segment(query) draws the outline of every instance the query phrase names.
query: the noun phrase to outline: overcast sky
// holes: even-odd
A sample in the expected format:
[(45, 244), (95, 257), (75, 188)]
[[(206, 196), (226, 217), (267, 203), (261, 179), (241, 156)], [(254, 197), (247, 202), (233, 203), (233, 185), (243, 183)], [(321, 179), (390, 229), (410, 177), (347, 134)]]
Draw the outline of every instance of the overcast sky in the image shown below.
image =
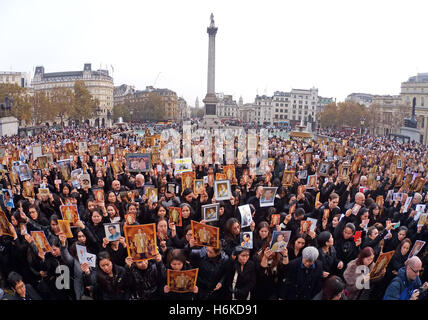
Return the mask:
[(419, 1), (313, 0), (288, 1), (212, 0), (133, 1), (79, 0), (0, 0), (0, 71), (24, 71), (33, 73), (34, 66), (43, 65), (46, 72), (83, 70), (83, 63), (92, 63), (93, 70), (113, 66), (114, 85), (129, 84), (141, 90), (150, 85), (171, 89), (193, 106), (198, 95), (201, 104), (207, 89), (207, 67), (208, 37), (206, 29), (210, 22), (209, 17), (212, 11), (218, 30), (216, 40), (216, 91), (233, 95), (237, 101), (242, 94), (245, 103), (253, 102), (256, 93), (272, 95), (275, 90), (288, 91), (293, 88), (306, 89), (316, 86), (321, 96), (334, 97), (341, 101), (352, 92), (379, 94), (400, 94), (400, 83), (419, 72), (428, 72), (428, 45), (426, 29), (428, 2), (424, 0)]

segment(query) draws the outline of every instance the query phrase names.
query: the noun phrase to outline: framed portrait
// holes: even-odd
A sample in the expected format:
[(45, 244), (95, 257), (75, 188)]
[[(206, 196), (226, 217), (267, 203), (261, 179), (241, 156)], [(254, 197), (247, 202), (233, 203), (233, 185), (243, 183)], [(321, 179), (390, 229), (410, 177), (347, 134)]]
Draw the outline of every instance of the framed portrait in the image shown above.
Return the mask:
[(33, 169), (32, 172), (33, 181), (34, 185), (38, 186), (39, 185), (42, 183), (42, 177), (41, 170), (39, 169)]
[(178, 226), (181, 227), (182, 225), (182, 217), (181, 208), (179, 207), (170, 207), (168, 208), (169, 214), (169, 223), (172, 223), (176, 225), (174, 226)]
[(273, 231), (272, 238), (270, 245), (271, 250), (275, 252), (280, 252), (285, 248), (286, 248), (290, 239), (291, 233), (291, 231)]
[(92, 192), (94, 196), (95, 201), (99, 203), (104, 203), (105, 201), (104, 189), (102, 188), (92, 188)]
[(69, 142), (71, 143), (66, 143), (65, 148), (65, 152), (69, 153), (73, 153), (75, 152), (74, 143)]
[(85, 188), (90, 189), (91, 187), (91, 182), (90, 175), (88, 173), (84, 173), (80, 175), (79, 180), (81, 186), (84, 190)]
[(67, 238), (73, 238), (73, 234), (72, 234), (70, 225), (70, 221), (66, 220), (58, 220), (58, 227), (60, 228), (61, 232), (65, 234)]
[(193, 220), (191, 220), (191, 225), (193, 238), (195, 241), (196, 245), (203, 246), (210, 246), (215, 248), (219, 248), (219, 228), (200, 223)]
[(242, 228), (250, 226), (250, 225), (252, 221), (252, 216), (251, 209), (248, 203), (244, 205), (238, 207), (241, 215), (241, 228)]
[(110, 242), (112, 241), (116, 241), (120, 239), (121, 235), (120, 227), (120, 223), (105, 223), (103, 224), (104, 228), (106, 237)]
[(100, 153), (100, 145), (98, 144), (92, 144), (88, 146), (89, 152), (90, 155), (92, 156), (96, 155), (98, 156), (102, 155)]
[(222, 173), (216, 173), (215, 180), (227, 180), (227, 178), (226, 174)]
[(32, 176), (32, 173), (27, 164), (22, 164), (18, 166), (19, 170), (19, 178), (21, 181), (21, 182), (29, 180), (31, 180)]
[(115, 160), (111, 162), (111, 167), (113, 171), (113, 173), (119, 175), (124, 173), (123, 167), (121, 161)]
[(224, 180), (226, 179), (231, 181), (231, 185), (237, 185), (237, 180), (236, 176), (235, 165), (233, 164), (229, 164), (231, 165), (226, 165), (223, 167), (223, 171), (226, 176), (226, 178), (224, 179), (218, 179), (220, 180)]
[(318, 170), (318, 175), (323, 177), (327, 177), (329, 175), (330, 163), (328, 162), (322, 162), (319, 167)]
[(35, 161), (38, 157), (42, 156), (42, 146), (40, 145), (34, 145), (32, 148), (32, 156)]
[(88, 150), (87, 142), (80, 141), (78, 144), (78, 148), (80, 149), (78, 149), (80, 154), (83, 154), (87, 152)]
[(305, 152), (304, 154), (305, 164), (308, 165), (312, 163), (312, 156), (313, 156), (312, 152)]
[(417, 225), (417, 227), (422, 227), (426, 224), (427, 224), (428, 219), (427, 221), (427, 219), (428, 213), (424, 213), (420, 215)]
[(294, 182), (295, 171), (294, 170), (290, 171), (284, 170), (282, 180), (282, 185), (285, 186), (292, 186)]
[(277, 187), (263, 187), (263, 189), (262, 194), (259, 200), (260, 204), (260, 207), (266, 207), (273, 206), (277, 190)]
[(210, 204), (201, 206), (203, 216), (203, 220), (204, 220), (207, 222), (217, 221), (219, 216), (219, 212), (220, 204), (218, 203), (214, 203), (216, 204)]
[(308, 175), (307, 186), (306, 184), (306, 189), (314, 189), (316, 188), (318, 183), (318, 179), (317, 175), (310, 175), (309, 177)]
[[(50, 164), (52, 164), (54, 163), (54, 158), (52, 153), (46, 153), (43, 155), (47, 157), (48, 166)], [(40, 169), (42, 169), (41, 167)]]
[(354, 159), (351, 165), (351, 173), (356, 173), (362, 162), (362, 155), (357, 155)]
[(105, 167), (105, 160), (101, 158), (97, 158), (95, 162), (96, 171), (101, 170)]
[(214, 183), (214, 194), (216, 201), (227, 200), (231, 199), (231, 185), (229, 180), (216, 180)]
[(399, 157), (397, 157), (396, 162), (396, 168), (398, 169), (402, 169), (403, 167), (403, 158)]
[(253, 249), (253, 232), (249, 231), (250, 232), (241, 232), (240, 235), (240, 245), (242, 248), (249, 249)]
[(199, 268), (195, 269), (178, 271), (170, 269), (167, 269), (167, 284), (171, 292), (182, 293), (189, 292), (193, 292), (194, 288), (196, 284), (198, 272)]
[(80, 189), (81, 187), (80, 180), (80, 176), (83, 172), (83, 169), (81, 168), (74, 170), (71, 173), (72, 186), (75, 188)]
[(70, 221), (70, 223), (74, 224), (81, 218), (79, 218), (77, 205), (61, 205), (60, 207), (60, 211), (62, 216), (64, 220), (66, 220)]
[(195, 179), (194, 182), (194, 186), (193, 190), (195, 194), (202, 194), (205, 189), (204, 182), (204, 180), (202, 179)]
[(9, 208), (15, 208), (14, 203), (13, 195), (12, 190), (8, 189), (2, 189), (0, 193), (0, 196), (5, 206)]
[(417, 177), (416, 177), (411, 187), (411, 191), (416, 192), (421, 192), (421, 191), (425, 184), (425, 179), (423, 177), (419, 176)]
[(2, 236), (7, 235), (12, 237), (13, 235), (12, 231), (10, 227), (9, 222), (5, 213), (1, 210), (0, 211), (0, 236)]
[(35, 197), (34, 186), (33, 182), (30, 180), (23, 182), (23, 187), (22, 196), (25, 198), (33, 198)]
[(275, 162), (275, 158), (268, 158), (267, 161), (268, 166), (272, 169), (274, 169)]
[(126, 154), (126, 163), (129, 170), (129, 172), (135, 172), (133, 173), (144, 172), (149, 172), (151, 168), (151, 154), (149, 153), (130, 153)]
[(298, 175), (298, 179), (301, 180), (306, 180), (307, 178), (307, 171), (306, 169), (304, 170), (299, 171)]
[(317, 223), (318, 220), (313, 218), (308, 217), (307, 220), (311, 222), (310, 229), (311, 232), (314, 232), (316, 227)]
[(168, 183), (167, 192), (170, 193), (176, 193), (175, 189), (176, 185), (174, 184)]
[(271, 216), (270, 223), (270, 227), (273, 227), (280, 224), (280, 214), (272, 214)]
[(13, 185), (14, 186), (19, 184), (20, 183), (18, 173), (17, 173), (13, 171), (12, 170), (9, 174), (9, 178), (11, 185)]
[(43, 253), (52, 252), (52, 249), (43, 231), (31, 231), (31, 235), (34, 241), (34, 243), (37, 248), (39, 253)]
[(155, 258), (156, 254), (158, 253), (157, 246), (156, 231), (156, 227), (154, 223), (150, 224), (140, 225), (130, 225), (124, 226), (124, 235), (127, 246), (128, 256), (132, 257), (134, 261), (140, 261), (147, 260)]
[(193, 172), (185, 172), (181, 174), (182, 189), (182, 193), (185, 189), (189, 188), (193, 190), (194, 186), (194, 181), (196, 176), (195, 172), (191, 171)]
[(301, 220), (300, 229), (300, 234), (309, 233), (311, 228), (312, 222), (313, 221), (307, 220)]
[(421, 240), (416, 240), (409, 254), (408, 259), (409, 259), (414, 256), (418, 255), (418, 254), (424, 246), (426, 242)]
[(136, 221), (135, 214), (131, 213), (127, 213), (129, 214), (125, 214), (124, 219), (125, 219), (125, 223), (128, 225), (133, 225), (135, 222)]
[(50, 190), (47, 188), (38, 188), (38, 194), (43, 197), (44, 196), (48, 197), (50, 194)]
[(159, 163), (161, 160), (160, 156), (160, 152), (154, 152), (150, 155), (152, 155), (152, 158), (151, 159), (153, 164)]
[(339, 174), (342, 180), (346, 180), (349, 176), (350, 172), (350, 165), (348, 164), (341, 164), (340, 167)]
[(67, 160), (61, 160), (57, 161), (61, 175), (62, 175), (62, 179), (65, 181), (69, 180), (71, 177), (71, 170), (70, 161), (69, 159)]
[(190, 158), (184, 158), (180, 159), (174, 159), (175, 173), (175, 174), (187, 172), (191, 172), (193, 170), (192, 165), (192, 159)]
[(158, 188), (152, 187), (148, 187), (144, 189), (145, 193), (145, 195), (148, 199), (149, 200), (153, 203), (157, 203), (158, 201)]
[(390, 252), (382, 253), (380, 254), (371, 272), (370, 273), (370, 280), (374, 280), (379, 279), (382, 275), (383, 270), (386, 269), (391, 259), (395, 252), (396, 251), (388, 251)]
[(120, 193), (120, 197), (122, 201), (126, 203), (130, 203), (134, 202), (136, 201), (134, 200), (139, 198), (139, 191), (137, 190), (129, 190), (127, 191), (121, 191)]

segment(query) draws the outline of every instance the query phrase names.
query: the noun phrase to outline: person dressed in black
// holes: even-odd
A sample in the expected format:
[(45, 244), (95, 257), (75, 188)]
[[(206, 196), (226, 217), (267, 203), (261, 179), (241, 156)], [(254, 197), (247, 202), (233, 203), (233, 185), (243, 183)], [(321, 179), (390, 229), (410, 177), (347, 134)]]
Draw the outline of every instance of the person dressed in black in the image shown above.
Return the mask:
[(318, 261), (319, 251), (314, 246), (310, 246), (303, 249), (302, 256), (301, 258), (297, 258), (290, 262), (288, 265), (284, 279), (281, 285), (280, 296), (279, 298), (283, 300), (312, 300), (321, 290), (321, 286), (323, 271), (322, 263)]

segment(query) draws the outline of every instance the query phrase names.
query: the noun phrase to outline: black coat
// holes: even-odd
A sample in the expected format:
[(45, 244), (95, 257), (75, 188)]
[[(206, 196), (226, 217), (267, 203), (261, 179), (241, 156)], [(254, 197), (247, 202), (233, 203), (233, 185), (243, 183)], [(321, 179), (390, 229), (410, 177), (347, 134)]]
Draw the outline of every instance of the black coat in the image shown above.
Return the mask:
[[(237, 260), (232, 264), (231, 264), (228, 272), (225, 284), (225, 299), (230, 300), (232, 299), (232, 292), (235, 296), (235, 299), (240, 300), (246, 300), (250, 292), (256, 284), (256, 266), (254, 261), (250, 260), (245, 264), (243, 269), (241, 271), (241, 264)], [(234, 289), (232, 287), (233, 280), (235, 275), (236, 271), (238, 274), (236, 285)]]
[(153, 260), (149, 260), (147, 269), (143, 270), (139, 269), (133, 264), (130, 268), (126, 266), (126, 271), (129, 284), (128, 290), (130, 294), (132, 300), (152, 300), (159, 299), (160, 297), (161, 290), (163, 290), (162, 284), (163, 280), (163, 274), (166, 272), (164, 264), (162, 262), (154, 262)]
[(213, 290), (219, 282), (223, 287), (225, 282), (226, 276), (226, 272), (229, 266), (229, 258), (223, 251), (217, 256), (213, 258), (208, 257), (205, 247), (201, 249), (192, 249), (189, 257), (192, 265), (199, 268), (198, 276), (197, 281), (197, 285), (199, 290), (198, 295), (200, 299), (207, 299), (211, 297), (213, 298), (218, 292), (214, 294)]
[(302, 265), (302, 258), (297, 258), (290, 262), (287, 268), (285, 277), (281, 287), (281, 291), (280, 298), (287, 300), (312, 300), (316, 294), (321, 291), (322, 271), (323, 273), (322, 264), (317, 259), (309, 270)]

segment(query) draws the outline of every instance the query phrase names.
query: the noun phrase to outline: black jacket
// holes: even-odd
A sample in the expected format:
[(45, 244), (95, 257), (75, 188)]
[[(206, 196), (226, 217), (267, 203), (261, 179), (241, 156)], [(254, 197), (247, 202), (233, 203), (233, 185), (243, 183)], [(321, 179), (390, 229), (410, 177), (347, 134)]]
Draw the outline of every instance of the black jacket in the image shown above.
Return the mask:
[(323, 273), (322, 264), (318, 260), (314, 262), (310, 269), (305, 268), (302, 263), (302, 258), (297, 258), (290, 262), (287, 268), (285, 277), (282, 285), (280, 298), (287, 300), (312, 300), (316, 294), (321, 291), (322, 271)]
[[(250, 292), (256, 284), (256, 266), (254, 261), (250, 260), (245, 264), (243, 270), (241, 270), (241, 265), (237, 260), (232, 264), (231, 264), (228, 272), (227, 273), (227, 278), (225, 284), (225, 299), (231, 300), (233, 292), (236, 300), (246, 300)], [(238, 274), (236, 285), (234, 289), (232, 287), (235, 272), (239, 273)]]
[(148, 265), (147, 269), (143, 270), (139, 269), (134, 264), (129, 268), (127, 265), (126, 268), (127, 277), (129, 280), (129, 286), (127, 290), (130, 292), (130, 298), (133, 300), (154, 300), (160, 298), (160, 294), (162, 289), (163, 274), (166, 272), (164, 264), (162, 262), (155, 262), (152, 260), (148, 261)]

